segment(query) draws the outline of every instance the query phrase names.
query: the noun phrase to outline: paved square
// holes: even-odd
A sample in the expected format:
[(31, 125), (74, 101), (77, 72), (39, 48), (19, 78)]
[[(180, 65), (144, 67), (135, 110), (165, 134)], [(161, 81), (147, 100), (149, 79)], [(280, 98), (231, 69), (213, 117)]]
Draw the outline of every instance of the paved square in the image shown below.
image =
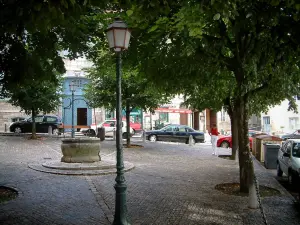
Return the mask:
[[(125, 173), (125, 177), (127, 181), (127, 205), (129, 218), (132, 224), (180, 225), (197, 224), (264, 224), (259, 210), (251, 210), (247, 208), (248, 198), (227, 195), (215, 190), (215, 185), (226, 182), (239, 182), (238, 162), (222, 159), (211, 154), (211, 146), (206, 144), (198, 144), (191, 146), (183, 144), (153, 143), (143, 143), (137, 140), (137, 144), (143, 144), (144, 148), (124, 148), (124, 158), (135, 165), (135, 169)], [(111, 224), (113, 220), (115, 197), (114, 183), (116, 175), (92, 176), (73, 176), (49, 174), (36, 171), (28, 168), (28, 164), (60, 159), (62, 155), (60, 151), (61, 140), (57, 138), (45, 138), (41, 140), (28, 140), (23, 137), (0, 137), (0, 184), (17, 188), (21, 195), (15, 200), (0, 205), (0, 224), (9, 224)], [(269, 224), (300, 224), (299, 214), (293, 207), (293, 198), (287, 193), (267, 170), (256, 162), (256, 174), (261, 185), (266, 185), (281, 190), (282, 196), (263, 198), (263, 205)], [(101, 143), (101, 158), (115, 160), (115, 142), (107, 140)], [(219, 154), (230, 154), (230, 150), (224, 149), (219, 149)]]

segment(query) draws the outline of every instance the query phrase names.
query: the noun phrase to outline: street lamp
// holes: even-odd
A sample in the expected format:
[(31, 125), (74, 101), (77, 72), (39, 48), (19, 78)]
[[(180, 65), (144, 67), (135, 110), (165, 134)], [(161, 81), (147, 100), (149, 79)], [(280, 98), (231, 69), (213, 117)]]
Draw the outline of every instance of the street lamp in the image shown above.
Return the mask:
[(71, 116), (72, 114), (72, 125), (71, 136), (73, 139), (75, 135), (74, 126), (74, 92), (75, 92), (77, 87), (79, 86), (75, 84), (74, 79), (69, 85), (70, 90), (72, 94), (72, 98), (71, 102), (72, 107), (71, 111), (72, 110)]
[(121, 52), (128, 49), (131, 32), (127, 27), (127, 26), (120, 18), (116, 18), (114, 22), (108, 26), (107, 30), (106, 30), (109, 48), (114, 50), (116, 54), (116, 83), (117, 81), (116, 90), (116, 131), (116, 146), (117, 154), (116, 159), (117, 161), (116, 166), (117, 170), (116, 183), (114, 186), (115, 190), (116, 190), (115, 205), (114, 225), (129, 225), (127, 214), (126, 197), (126, 191), (127, 187), (124, 175), (123, 149), (122, 136), (122, 118), (121, 111), (122, 113), (121, 96)]

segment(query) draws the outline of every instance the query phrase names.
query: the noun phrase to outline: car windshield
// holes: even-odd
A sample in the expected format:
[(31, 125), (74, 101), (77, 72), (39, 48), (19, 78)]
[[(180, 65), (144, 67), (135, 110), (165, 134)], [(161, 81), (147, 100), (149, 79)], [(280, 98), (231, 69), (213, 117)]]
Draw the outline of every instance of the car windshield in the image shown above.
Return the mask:
[(294, 143), (294, 144), (292, 152), (293, 157), (295, 157), (300, 158), (300, 143)]

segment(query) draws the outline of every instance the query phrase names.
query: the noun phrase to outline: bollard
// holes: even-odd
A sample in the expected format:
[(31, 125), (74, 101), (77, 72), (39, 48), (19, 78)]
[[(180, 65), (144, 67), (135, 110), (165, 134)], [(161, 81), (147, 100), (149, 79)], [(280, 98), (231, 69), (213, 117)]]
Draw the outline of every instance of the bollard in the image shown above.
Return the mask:
[(143, 143), (147, 142), (146, 141), (146, 133), (143, 129), (142, 137), (143, 139)]
[(113, 140), (116, 140), (116, 130), (114, 128), (113, 133)]
[(191, 134), (189, 137), (189, 146), (192, 146), (193, 144), (193, 136)]
[(49, 126), (48, 129), (48, 135), (51, 136), (52, 134), (52, 126)]
[(4, 132), (7, 132), (7, 124), (5, 122), (4, 127)]

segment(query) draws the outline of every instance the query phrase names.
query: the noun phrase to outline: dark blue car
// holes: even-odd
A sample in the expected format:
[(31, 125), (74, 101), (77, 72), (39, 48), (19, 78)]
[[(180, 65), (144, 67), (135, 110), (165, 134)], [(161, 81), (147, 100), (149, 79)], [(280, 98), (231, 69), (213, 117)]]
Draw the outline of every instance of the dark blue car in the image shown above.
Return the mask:
[(192, 138), (193, 143), (202, 143), (205, 141), (204, 137), (204, 133), (202, 132), (197, 131), (192, 128), (185, 125), (170, 124), (158, 130), (146, 131), (146, 139), (152, 142), (159, 141), (175, 142), (179, 142), (188, 144), (189, 142), (189, 137), (192, 136), (193, 140)]

